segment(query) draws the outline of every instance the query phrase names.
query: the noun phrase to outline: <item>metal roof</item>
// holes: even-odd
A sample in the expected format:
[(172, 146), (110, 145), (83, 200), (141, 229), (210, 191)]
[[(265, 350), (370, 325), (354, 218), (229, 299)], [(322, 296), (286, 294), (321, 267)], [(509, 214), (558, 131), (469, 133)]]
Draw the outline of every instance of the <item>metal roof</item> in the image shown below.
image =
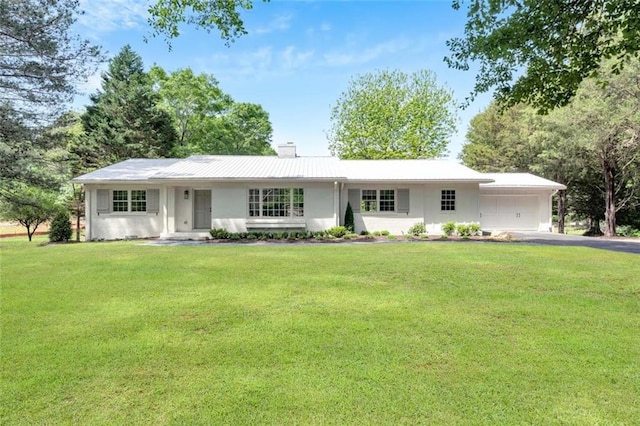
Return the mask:
[(396, 159), (392, 160), (341, 160), (340, 163), (349, 181), (433, 181), (464, 182), (491, 182), (492, 179), (461, 164), (451, 160), (429, 159), (413, 160)]
[(71, 182), (80, 183), (94, 183), (118, 181), (146, 181), (151, 176), (179, 161), (179, 159), (129, 159), (94, 171), (74, 178)]
[(566, 186), (538, 176), (527, 173), (485, 173), (484, 175), (493, 180), (495, 182), (489, 183), (484, 183), (479, 186), (482, 188), (514, 188), (551, 189), (559, 190), (566, 189)]
[(72, 182), (85, 183), (158, 181), (203, 180), (280, 180), (284, 179), (386, 182), (402, 181), (419, 182), (469, 182), (480, 183), (482, 188), (510, 188), (567, 189), (564, 185), (527, 173), (480, 173), (452, 160), (340, 160), (334, 157), (294, 157), (284, 158), (273, 156), (194, 156), (184, 159), (131, 159), (76, 177)]
[(294, 157), (284, 158), (273, 156), (193, 156), (176, 163), (155, 174), (151, 179), (202, 180), (258, 180), (281, 179), (308, 179), (319, 180), (344, 179), (345, 176), (340, 167), (338, 159), (333, 157)]

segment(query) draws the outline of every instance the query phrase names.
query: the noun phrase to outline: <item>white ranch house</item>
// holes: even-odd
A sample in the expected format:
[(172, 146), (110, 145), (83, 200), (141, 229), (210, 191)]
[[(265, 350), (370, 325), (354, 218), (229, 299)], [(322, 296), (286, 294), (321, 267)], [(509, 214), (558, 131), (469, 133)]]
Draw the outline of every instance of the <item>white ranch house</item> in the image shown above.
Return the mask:
[(441, 234), (441, 224), (448, 222), (466, 223), (479, 222), (484, 231), (513, 230), (552, 231), (552, 195), (564, 185), (529, 174), (511, 173), (483, 174), (450, 160), (342, 160), (332, 157), (299, 157), (293, 144), (278, 146), (279, 156), (194, 156), (184, 159), (130, 159), (75, 178), (72, 182), (84, 184), (86, 205), (86, 240), (155, 237), (170, 239), (190, 239), (207, 238), (210, 228), (224, 228), (231, 232), (244, 232), (254, 230), (324, 230), (343, 223), (348, 201), (354, 209), (355, 232), (385, 230), (399, 235), (417, 222), (424, 222), (430, 235)]

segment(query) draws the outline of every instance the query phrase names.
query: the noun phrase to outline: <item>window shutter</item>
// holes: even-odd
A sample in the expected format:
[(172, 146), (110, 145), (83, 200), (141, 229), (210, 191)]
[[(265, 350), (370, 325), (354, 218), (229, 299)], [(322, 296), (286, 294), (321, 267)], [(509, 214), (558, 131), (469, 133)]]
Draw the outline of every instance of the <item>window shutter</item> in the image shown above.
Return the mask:
[(360, 202), (361, 202), (360, 197), (360, 189), (349, 189), (348, 192), (348, 200), (354, 213), (359, 213), (361, 209)]
[(409, 189), (399, 189), (397, 190), (398, 198), (398, 213), (409, 213), (410, 204)]
[(96, 205), (98, 214), (103, 213), (110, 213), (111, 209), (110, 198), (109, 196), (110, 192), (108, 189), (97, 189), (97, 203)]
[(159, 213), (159, 189), (148, 189), (146, 192), (147, 209), (147, 213)]

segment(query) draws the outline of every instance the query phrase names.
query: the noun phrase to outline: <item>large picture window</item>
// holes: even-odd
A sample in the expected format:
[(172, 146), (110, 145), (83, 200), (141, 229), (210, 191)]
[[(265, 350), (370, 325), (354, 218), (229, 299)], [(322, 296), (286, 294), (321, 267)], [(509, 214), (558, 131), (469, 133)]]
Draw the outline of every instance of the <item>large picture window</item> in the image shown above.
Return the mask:
[(455, 190), (441, 190), (441, 211), (455, 211), (456, 198), (456, 194)]
[(361, 212), (396, 212), (396, 191), (393, 189), (383, 189), (379, 190), (371, 189), (363, 189), (361, 192)]
[(300, 217), (304, 216), (304, 192), (303, 188), (253, 188), (249, 190), (249, 197), (248, 204), (250, 217)]

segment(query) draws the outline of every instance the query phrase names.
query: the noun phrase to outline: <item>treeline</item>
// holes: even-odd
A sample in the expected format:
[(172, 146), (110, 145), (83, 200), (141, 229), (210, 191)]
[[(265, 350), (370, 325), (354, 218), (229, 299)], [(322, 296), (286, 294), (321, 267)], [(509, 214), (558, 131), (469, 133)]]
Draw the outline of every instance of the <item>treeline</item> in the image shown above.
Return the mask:
[(275, 155), (271, 146), (272, 128), (268, 113), (258, 104), (236, 102), (220, 88), (217, 80), (210, 74), (196, 74), (189, 68), (168, 72), (156, 65), (147, 72), (140, 56), (126, 45), (117, 55), (108, 61), (108, 68), (102, 75), (101, 88), (90, 96), (90, 103), (83, 112), (72, 111), (52, 113), (45, 117), (40, 107), (54, 108), (43, 101), (30, 104), (24, 100), (0, 99), (0, 165), (2, 169), (0, 187), (0, 218), (21, 223), (27, 230), (29, 237), (39, 225), (71, 206), (76, 216), (82, 216), (83, 196), (81, 188), (68, 184), (71, 178), (107, 165), (130, 158), (184, 157), (199, 154)]

